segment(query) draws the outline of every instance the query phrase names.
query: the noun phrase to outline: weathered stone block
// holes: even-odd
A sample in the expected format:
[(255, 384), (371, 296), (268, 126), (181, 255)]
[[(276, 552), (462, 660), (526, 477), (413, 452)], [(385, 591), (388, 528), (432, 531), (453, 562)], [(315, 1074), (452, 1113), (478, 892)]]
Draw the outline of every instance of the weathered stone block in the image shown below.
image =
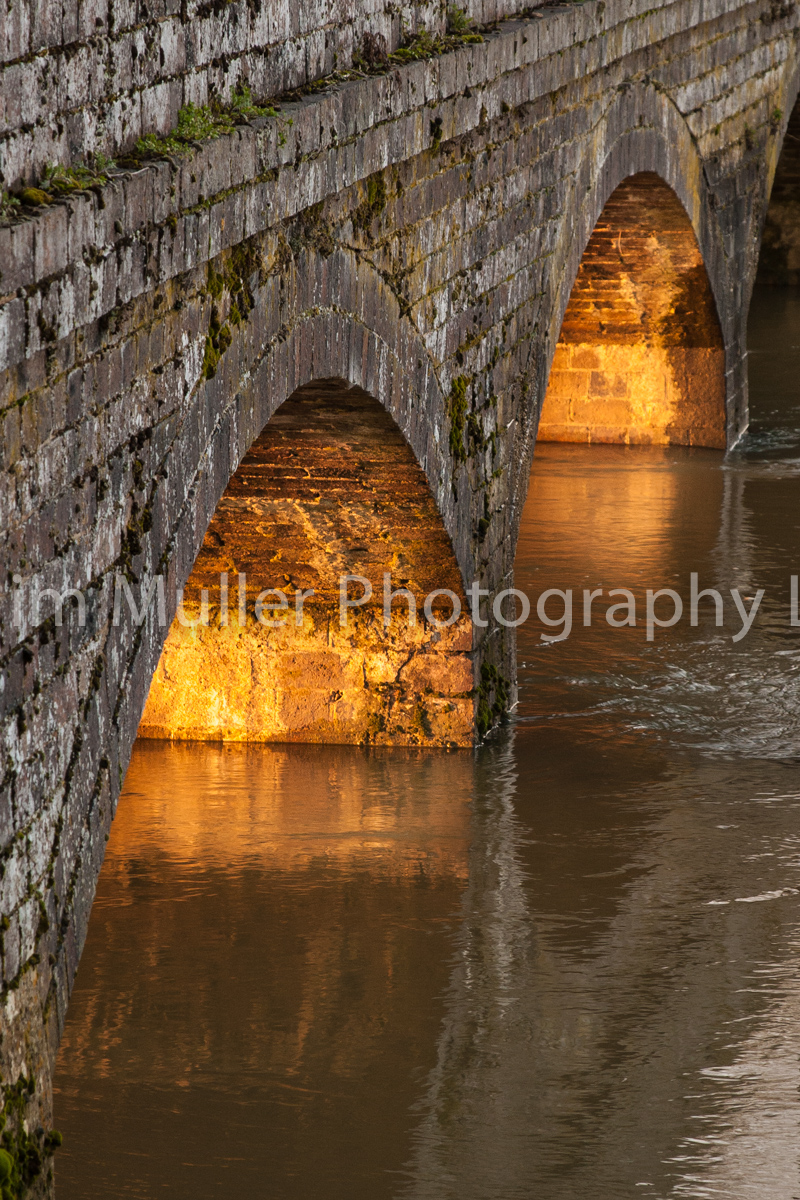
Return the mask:
[(16, 362), (25, 355), (26, 330), (26, 321), (25, 302), (19, 298), (15, 298), (0, 306), (0, 370), (4, 369)]

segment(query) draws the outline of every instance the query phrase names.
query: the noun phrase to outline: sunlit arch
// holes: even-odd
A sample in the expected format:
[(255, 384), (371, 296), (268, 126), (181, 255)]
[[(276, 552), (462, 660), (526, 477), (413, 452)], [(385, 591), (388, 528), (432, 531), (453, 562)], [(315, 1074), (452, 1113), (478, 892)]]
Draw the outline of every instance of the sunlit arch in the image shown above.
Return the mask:
[[(300, 388), (277, 410), (235, 471), (214, 513), (185, 591), (185, 603), (168, 634), (140, 726), (140, 736), (184, 740), (469, 745), (473, 740), (472, 633), (459, 568), (424, 472), (391, 416), (365, 390), (328, 378)], [(349, 575), (370, 581), (372, 600), (341, 615), (341, 581)], [(384, 581), (388, 573), (392, 590), (405, 589), (415, 598), (416, 614), (410, 621), (408, 597), (395, 600), (388, 630), (384, 625)], [(425, 618), (425, 597), (443, 588), (454, 596), (462, 614), (450, 625), (454, 604), (441, 593)], [(346, 591), (358, 600), (367, 589), (355, 581)], [(208, 622), (203, 615), (203, 589), (208, 597)]]
[(716, 308), (698, 243), (688, 216), (673, 191), (655, 172), (642, 172), (623, 181), (609, 198), (586, 247), (565, 313), (537, 433), (541, 441), (690, 445), (726, 448), (725, 351)]

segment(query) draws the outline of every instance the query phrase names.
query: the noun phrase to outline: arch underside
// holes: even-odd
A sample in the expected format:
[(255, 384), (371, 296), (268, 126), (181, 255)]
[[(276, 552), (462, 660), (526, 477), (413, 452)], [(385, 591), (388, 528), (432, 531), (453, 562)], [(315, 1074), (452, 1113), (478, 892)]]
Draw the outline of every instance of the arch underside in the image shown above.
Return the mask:
[(564, 317), (539, 425), (539, 441), (690, 445), (726, 448), (725, 353), (717, 312), (699, 246), (683, 206), (671, 188), (655, 172), (643, 172), (624, 180), (609, 198), (585, 250)]
[(795, 103), (790, 115), (771, 191), (762, 237), (756, 278), (758, 283), (776, 286), (798, 286), (800, 282), (800, 99)]
[[(452, 745), (473, 743), (472, 631), (457, 563), (423, 471), (390, 415), (363, 390), (331, 378), (300, 387), (269, 421), (233, 475), (211, 521), (184, 594), (184, 609), (173, 622), (156, 671), (138, 734), (143, 737), (206, 740)], [(424, 598), (439, 588), (457, 595), (462, 615), (444, 629), (425, 619)], [(371, 584), (372, 600), (346, 611), (346, 625), (341, 625), (341, 580), (358, 575)], [(384, 585), (387, 572), (392, 590), (407, 589), (414, 597), (418, 616), (410, 622), (408, 597), (395, 598), (388, 627), (384, 626)], [(256, 608), (259, 595), (276, 588), (286, 597), (287, 609)], [(454, 606), (442, 595), (430, 607), (436, 622), (446, 621)], [(357, 600), (367, 591), (361, 582), (344, 584), (346, 596)], [(208, 624), (201, 623), (204, 588), (208, 598)], [(270, 592), (261, 603), (283, 603), (282, 597)]]

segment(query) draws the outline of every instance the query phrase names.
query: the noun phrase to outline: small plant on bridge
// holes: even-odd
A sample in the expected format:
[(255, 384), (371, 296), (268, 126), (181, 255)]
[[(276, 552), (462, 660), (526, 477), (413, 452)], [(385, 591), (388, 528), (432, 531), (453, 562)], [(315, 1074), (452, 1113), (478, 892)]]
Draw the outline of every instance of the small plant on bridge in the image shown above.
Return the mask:
[(35, 186), (24, 187), (17, 196), (4, 191), (0, 193), (0, 224), (8, 224), (19, 216), (22, 205), (36, 208), (46, 206), (64, 196), (85, 192), (103, 186), (109, 181), (110, 173), (116, 165), (113, 160), (98, 153), (89, 163), (70, 166), (49, 163), (45, 167), (41, 177)]
[(66, 166), (59, 164), (50, 164), (46, 166), (38, 186), (54, 198), (82, 191), (86, 191), (105, 185), (109, 179), (109, 173), (116, 165), (113, 160), (99, 153), (89, 165)]
[(227, 103), (216, 100), (209, 104), (199, 106), (189, 103), (180, 110), (176, 127), (173, 131), (165, 135), (148, 134), (138, 140), (132, 158), (140, 160), (158, 158), (171, 160), (175, 158), (189, 157), (201, 143), (233, 132), (237, 125), (248, 124), (251, 118), (278, 116), (278, 110), (271, 105), (259, 106), (253, 102), (250, 88), (243, 84), (240, 89), (235, 89)]
[(450, 7), (447, 13), (447, 32), (443, 35), (435, 35), (423, 29), (411, 36), (407, 36), (403, 43), (396, 51), (388, 52), (383, 35), (366, 33), (360, 46), (353, 54), (352, 67), (338, 70), (284, 94), (285, 99), (294, 100), (306, 95), (326, 91), (335, 84), (374, 75), (386, 74), (393, 66), (430, 59), (468, 43), (481, 43), (484, 39), (482, 34), (475, 29), (471, 19), (458, 7)]
[(11, 223), (17, 216), (21, 203), (20, 199), (5, 190), (0, 190), (0, 225)]
[(483, 42), (482, 36), (475, 31), (473, 21), (465, 11), (452, 5), (447, 11), (447, 30), (449, 34), (467, 42), (474, 41)]
[(448, 9), (447, 20), (447, 33), (442, 36), (433, 36), (424, 29), (412, 37), (402, 46), (388, 56), (390, 63), (404, 63), (429, 59), (469, 43), (482, 43), (484, 39), (482, 34), (473, 28), (471, 19), (460, 9), (453, 7)]

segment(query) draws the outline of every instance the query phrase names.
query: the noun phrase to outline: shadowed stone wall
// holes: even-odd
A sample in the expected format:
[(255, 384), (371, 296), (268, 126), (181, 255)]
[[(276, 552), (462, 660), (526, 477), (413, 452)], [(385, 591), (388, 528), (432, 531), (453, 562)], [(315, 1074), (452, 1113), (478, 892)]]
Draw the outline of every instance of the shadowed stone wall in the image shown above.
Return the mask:
[(766, 218), (758, 267), (758, 283), (782, 286), (797, 286), (800, 282), (800, 104), (796, 103), (791, 113), (773, 186)]
[[(0, 540), (4, 573), (0, 605), (2, 1020), (0, 1067), (7, 1082), (33, 1072), (37, 1085), (25, 1100), (29, 1129), (50, 1121), (49, 1073), (82, 946), (107, 833), (166, 631), (151, 612), (137, 625), (124, 604), (119, 624), (113, 622), (115, 579), (122, 573), (138, 597), (158, 574), (166, 577), (169, 622), (228, 480), (280, 405), (311, 380), (338, 378), (367, 392), (391, 415), (424, 473), (466, 587), (475, 579), (491, 594), (511, 585), (516, 536), (549, 369), (581, 257), (607, 200), (628, 175), (655, 172), (679, 198), (697, 239), (719, 318), (725, 361), (727, 438), (730, 445), (747, 424), (744, 324), (769, 193), (797, 88), (797, 8), (774, 0), (592, 0), (501, 23), (477, 44), (314, 91), (191, 151), (193, 156), (111, 172), (108, 184), (20, 214), (0, 229)], [(491, 622), (473, 630), (475, 704), (491, 721), (513, 700), (514, 639)], [(63, 162), (72, 150), (53, 82), (33, 88), (37, 104), (45, 93)], [(70, 603), (59, 626), (47, 589), (84, 591), (86, 619)], [(30, 40), (12, 52), (14, 72), (47, 61)], [(100, 88), (96, 112), (112, 112), (101, 71), (83, 69), (79, 78)], [(48, 125), (14, 116), (8, 145)], [(61, 7), (47, 46), (73, 46)], [(28, 94), (10, 68), (3, 95), (16, 105)], [(209, 60), (225, 49), (220, 26), (210, 25)], [(255, 56), (268, 44), (248, 26)], [(183, 88), (195, 69), (176, 67)], [(33, 6), (14, 4), (12, 23)], [(4, 167), (6, 187), (22, 168)], [(215, 15), (232, 22), (241, 5)]]

